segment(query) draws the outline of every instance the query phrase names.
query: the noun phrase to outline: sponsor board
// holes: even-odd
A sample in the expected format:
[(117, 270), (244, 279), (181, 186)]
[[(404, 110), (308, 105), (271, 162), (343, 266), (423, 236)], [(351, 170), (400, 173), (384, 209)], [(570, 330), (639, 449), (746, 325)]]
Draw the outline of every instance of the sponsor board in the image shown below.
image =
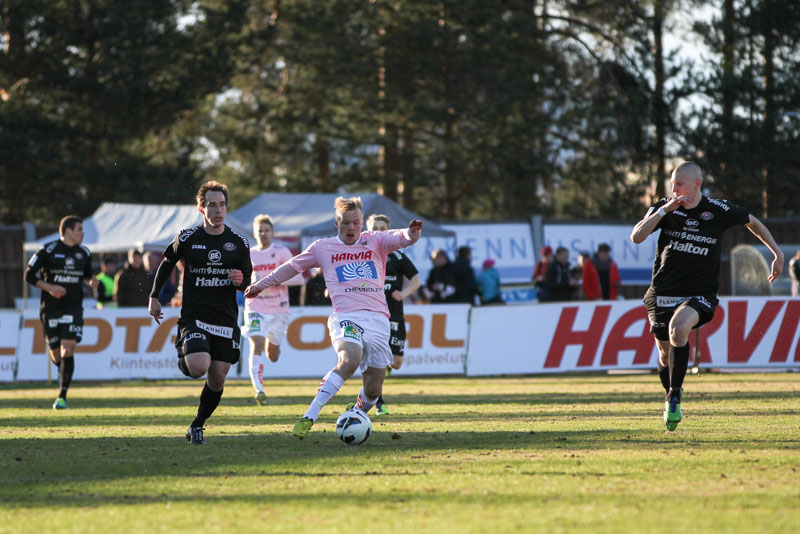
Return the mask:
[(19, 338), (21, 313), (14, 311), (8, 311), (0, 310), (0, 382), (12, 382), (14, 378), (17, 360), (17, 347)]
[[(83, 339), (76, 349), (75, 380), (139, 379), (162, 379), (185, 378), (177, 368), (177, 355), (174, 345), (180, 309), (163, 307), (164, 318), (158, 326), (142, 307), (125, 309), (85, 310)], [(439, 306), (406, 306), (406, 315), (408, 331), (404, 365), (399, 374), (414, 375), (464, 374), (468, 317), (470, 308), (466, 305), (443, 305)], [(330, 308), (324, 307), (292, 308), (286, 339), (281, 346), (280, 361), (266, 366), (264, 378), (320, 377), (335, 366), (337, 357), (330, 343), (327, 325)], [(19, 354), (18, 381), (37, 381), (48, 379), (48, 366), (52, 378), (58, 373), (49, 361), (42, 326), (36, 309), (21, 314), (16, 312), (9, 315), (14, 318), (12, 333), (19, 334)], [(248, 339), (242, 338), (242, 366), (232, 366), (229, 376), (247, 378)], [(13, 354), (8, 361), (10, 370), (14, 359)], [(20, 314), (24, 317), (19, 330)], [(5, 361), (0, 353), (0, 362)]]
[[(550, 304), (476, 308), (472, 310), (466, 373), (471, 376), (510, 374), (550, 373), (620, 369), (655, 369), (657, 359), (657, 351), (644, 307), (638, 300)], [(800, 328), (800, 300), (795, 299), (760, 297), (740, 298), (722, 298), (712, 321), (690, 336), (690, 345), (699, 342), (700, 366), (718, 368), (781, 368), (800, 367)]]

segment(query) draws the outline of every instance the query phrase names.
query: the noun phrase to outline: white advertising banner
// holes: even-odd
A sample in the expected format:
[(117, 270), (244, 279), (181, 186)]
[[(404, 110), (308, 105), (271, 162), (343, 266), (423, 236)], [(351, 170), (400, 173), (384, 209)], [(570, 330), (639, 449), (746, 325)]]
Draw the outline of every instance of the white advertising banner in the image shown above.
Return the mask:
[(657, 246), (657, 232), (651, 235), (641, 244), (634, 244), (629, 238), (634, 225), (588, 224), (545, 224), (544, 229), (544, 242), (554, 250), (561, 245), (569, 250), (571, 266), (576, 266), (579, 253), (584, 251), (594, 254), (599, 243), (607, 243), (611, 248), (611, 255), (618, 265), (623, 284), (649, 285)]
[(19, 312), (7, 310), (0, 310), (0, 382), (10, 382), (14, 380), (17, 356), (16, 355), (19, 338), (21, 313)]
[[(639, 300), (606, 302), (563, 303), (477, 308), (472, 310), (466, 372), (470, 376), (572, 372), (620, 369), (655, 369), (657, 352), (644, 307)], [(760, 297), (738, 298), (722, 298), (713, 320), (699, 330), (700, 366), (719, 368), (747, 367), (756, 368), (781, 368), (800, 367), (800, 344), (798, 340), (800, 317), (800, 299)], [(695, 335), (691, 335), (690, 344), (695, 344)]]
[[(395, 373), (399, 375), (426, 375), (463, 374), (466, 355), (466, 344), (470, 306), (466, 305), (405, 306), (407, 337), (403, 367)], [(304, 307), (291, 310), (292, 318), (277, 363), (267, 362), (264, 372), (264, 378), (321, 377), (336, 365), (336, 356), (329, 339), (327, 323), (330, 307)], [(247, 362), (249, 347), (242, 343), (242, 376), (247, 377)]]
[[(136, 379), (161, 379), (184, 378), (176, 366), (176, 351), (174, 345), (179, 309), (164, 307), (164, 320), (157, 326), (144, 308), (122, 308), (124, 309), (85, 310), (83, 338), (76, 351), (75, 380)], [(403, 368), (398, 373), (406, 375), (464, 374), (469, 312), (469, 305), (438, 305), (434, 306), (406, 306), (406, 315), (408, 335)], [(336, 364), (336, 355), (330, 344), (327, 328), (327, 318), (331, 308), (323, 307), (293, 308), (291, 320), (278, 362), (267, 364), (264, 378), (321, 377)], [(18, 381), (35, 381), (48, 379), (48, 366), (52, 377), (57, 376), (57, 370), (49, 363), (42, 327), (36, 309), (24, 312), (22, 331), (18, 329), (20, 313), (14, 326), (20, 335)], [(243, 339), (241, 377), (247, 377), (248, 344)], [(237, 376), (234, 367), (229, 376)]]

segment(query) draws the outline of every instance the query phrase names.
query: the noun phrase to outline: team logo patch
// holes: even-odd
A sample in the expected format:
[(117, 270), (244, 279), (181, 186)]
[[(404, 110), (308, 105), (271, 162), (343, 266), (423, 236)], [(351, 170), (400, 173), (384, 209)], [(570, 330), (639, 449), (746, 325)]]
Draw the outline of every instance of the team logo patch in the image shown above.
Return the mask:
[(349, 325), (344, 328), (343, 337), (358, 340), (360, 341), (360, 335), (358, 331), (355, 326)]
[(710, 212), (707, 211), (700, 214), (700, 218), (707, 221), (712, 219), (713, 218), (713, 214)]
[(224, 249), (227, 251), (233, 251), (237, 248), (236, 247), (233, 243), (229, 242), (226, 242), (224, 245)]
[(260, 331), (261, 325), (261, 319), (251, 319), (249, 322), (249, 332), (256, 332)]
[(374, 279), (378, 278), (377, 273), (377, 269), (373, 261), (367, 261), (361, 262), (350, 263), (336, 268), (337, 277), (339, 282), (344, 282), (356, 280), (370, 279)]
[(83, 257), (82, 253), (78, 252), (75, 254), (75, 258), (79, 260), (82, 259), (83, 259)]
[(213, 250), (209, 251), (208, 256), (209, 261), (214, 262), (218, 262), (220, 261), (222, 256), (220, 252), (216, 250)]

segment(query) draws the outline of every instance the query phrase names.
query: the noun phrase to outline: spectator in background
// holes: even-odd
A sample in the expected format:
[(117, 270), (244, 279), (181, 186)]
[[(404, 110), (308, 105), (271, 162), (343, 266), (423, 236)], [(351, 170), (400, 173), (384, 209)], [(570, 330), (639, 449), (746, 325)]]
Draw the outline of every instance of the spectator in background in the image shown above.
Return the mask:
[(479, 304), (479, 299), (480, 291), (478, 287), (474, 270), (471, 265), (471, 247), (467, 246), (458, 247), (457, 253), (457, 257), (453, 265), (454, 284), (456, 291), (453, 301), (462, 303)]
[(618, 267), (615, 261), (610, 257), (611, 247), (605, 243), (601, 243), (598, 247), (598, 249), (592, 260), (592, 262), (597, 271), (603, 300), (616, 300), (618, 297), (618, 291), (621, 286), (621, 280)]
[[(160, 292), (158, 299), (162, 306), (169, 306), (178, 289), (177, 282), (177, 273), (174, 269), (170, 276), (165, 283)], [(143, 256), (144, 267), (148, 274), (149, 284), (155, 279), (157, 269), (163, 258), (161, 255), (151, 251), (146, 251)]]
[(546, 273), (549, 265), (554, 261), (552, 248), (548, 246), (543, 246), (540, 250), (540, 260), (536, 265), (532, 277), (532, 282), (537, 289), (539, 302), (544, 302), (548, 300), (548, 297), (545, 282)]
[(430, 255), (433, 267), (429, 272), (426, 283), (423, 289), (425, 296), (432, 303), (442, 303), (455, 302), (455, 295), (456, 291), (453, 264), (449, 259), (445, 251), (441, 249), (434, 249)]
[(482, 272), (477, 278), (478, 285), (480, 289), (482, 305), (499, 304), (505, 304), (501, 297), (500, 288), (500, 280), (499, 273), (495, 265), (495, 259), (487, 258), (482, 265)]
[(789, 261), (789, 274), (791, 281), (791, 295), (795, 297), (800, 296), (800, 250), (796, 252), (796, 256)]
[(548, 295), (547, 300), (549, 302), (568, 301), (572, 299), (572, 295), (579, 282), (573, 279), (570, 271), (569, 262), (569, 253), (567, 249), (563, 247), (558, 247), (555, 256), (555, 261), (548, 265), (545, 280), (545, 287)]
[(128, 261), (123, 268), (117, 274), (115, 279), (114, 296), (115, 301), (119, 307), (147, 307), (149, 302), (149, 289), (151, 285), (147, 272), (144, 267), (143, 262), (142, 253), (135, 249), (131, 249), (128, 253)]
[(101, 263), (101, 272), (96, 276), (98, 283), (96, 290), (97, 305), (98, 309), (105, 308), (115, 307), (114, 296), (115, 275), (117, 271), (117, 263), (111, 256), (106, 256)]
[(329, 295), (321, 268), (318, 267), (311, 270), (313, 276), (306, 282), (303, 303), (304, 306), (331, 306), (332, 302)]

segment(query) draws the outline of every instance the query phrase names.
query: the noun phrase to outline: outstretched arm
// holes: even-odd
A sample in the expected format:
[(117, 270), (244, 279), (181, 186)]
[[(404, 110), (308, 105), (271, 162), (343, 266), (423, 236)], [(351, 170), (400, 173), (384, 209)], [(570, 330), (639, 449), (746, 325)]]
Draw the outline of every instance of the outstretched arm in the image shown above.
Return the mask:
[(247, 287), (244, 293), (245, 298), (253, 298), (266, 288), (276, 286), (289, 280), (298, 275), (298, 272), (289, 261), (280, 266), (270, 274), (262, 278), (255, 283)]
[(770, 232), (764, 224), (752, 215), (750, 215), (750, 220), (745, 225), (756, 237), (770, 249), (774, 257), (771, 268), (771, 273), (768, 278), (772, 283), (782, 271), (784, 262), (784, 254), (778, 246)]

